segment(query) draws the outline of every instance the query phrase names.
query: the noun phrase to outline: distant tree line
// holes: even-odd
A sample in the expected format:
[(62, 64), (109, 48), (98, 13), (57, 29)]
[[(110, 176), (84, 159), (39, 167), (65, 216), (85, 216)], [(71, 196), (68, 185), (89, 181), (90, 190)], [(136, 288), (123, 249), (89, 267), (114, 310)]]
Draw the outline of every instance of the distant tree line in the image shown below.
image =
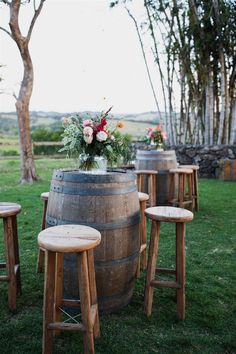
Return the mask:
[[(110, 2), (112, 7), (120, 3), (126, 8), (135, 25), (141, 47), (154, 97), (156, 101), (156, 94), (161, 88), (165, 106), (165, 113), (164, 124), (167, 131), (170, 144), (186, 143), (211, 145), (216, 144), (233, 144), (235, 140), (236, 116), (236, 89), (235, 85), (236, 75), (236, 2), (232, 0), (144, 0), (144, 19), (139, 20), (134, 10), (132, 0), (118, 0)], [(160, 79), (160, 87), (155, 87), (149, 69), (147, 58), (148, 50), (152, 53)], [(175, 95), (175, 85), (179, 85), (180, 97), (178, 103)], [(151, 44), (147, 47), (145, 39), (148, 35)], [(176, 106), (180, 114), (176, 116)], [(164, 54), (164, 66), (162, 58)]]

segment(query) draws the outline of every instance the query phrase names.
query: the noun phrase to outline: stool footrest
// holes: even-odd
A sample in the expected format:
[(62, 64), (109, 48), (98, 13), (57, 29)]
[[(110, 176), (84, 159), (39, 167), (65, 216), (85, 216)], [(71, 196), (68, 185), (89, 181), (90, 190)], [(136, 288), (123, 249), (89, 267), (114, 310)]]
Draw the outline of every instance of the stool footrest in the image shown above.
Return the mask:
[(160, 280), (161, 281), (154, 280), (153, 279), (150, 283), (151, 286), (160, 287), (176, 288), (177, 289), (181, 288), (180, 284), (174, 281)]
[(163, 268), (156, 268), (156, 273), (160, 273), (171, 274), (176, 274), (176, 270), (175, 269)]
[(80, 307), (80, 300), (78, 299), (79, 300), (71, 299), (62, 299), (61, 305), (63, 306), (72, 307)]
[[(169, 203), (172, 204), (176, 204), (176, 205), (180, 204), (178, 199), (173, 199), (169, 200)], [(187, 205), (187, 204), (191, 204), (194, 202), (191, 200), (184, 200), (182, 203), (182, 204)]]
[(48, 329), (52, 330), (56, 330), (73, 331), (85, 331), (85, 328), (83, 324), (79, 323), (69, 323), (59, 322), (56, 322), (48, 324)]

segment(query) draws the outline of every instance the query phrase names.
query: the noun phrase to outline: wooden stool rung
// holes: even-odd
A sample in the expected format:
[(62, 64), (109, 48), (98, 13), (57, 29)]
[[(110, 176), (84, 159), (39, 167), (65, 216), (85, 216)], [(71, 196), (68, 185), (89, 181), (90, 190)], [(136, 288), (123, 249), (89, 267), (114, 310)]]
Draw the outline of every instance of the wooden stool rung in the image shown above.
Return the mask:
[(174, 281), (162, 280), (152, 280), (150, 283), (151, 286), (160, 287), (176, 288), (177, 289), (181, 288), (181, 285), (178, 283)]
[(73, 331), (80, 331), (85, 332), (85, 326), (81, 323), (69, 323), (59, 322), (55, 322), (53, 323), (49, 323), (47, 328), (51, 330), (56, 330)]
[(176, 274), (176, 270), (175, 269), (163, 268), (156, 268), (156, 273), (160, 273), (171, 274)]
[(71, 299), (62, 299), (61, 302), (61, 306), (72, 307), (78, 308), (80, 305), (80, 300), (78, 299), (79, 300)]

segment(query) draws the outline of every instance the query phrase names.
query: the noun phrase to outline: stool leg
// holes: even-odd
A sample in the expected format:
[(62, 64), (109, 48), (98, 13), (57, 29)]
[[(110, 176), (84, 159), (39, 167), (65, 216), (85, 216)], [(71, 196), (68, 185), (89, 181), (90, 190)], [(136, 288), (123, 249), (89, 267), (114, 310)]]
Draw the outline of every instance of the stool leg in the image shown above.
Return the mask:
[(156, 175), (149, 175), (148, 178), (148, 193), (150, 196), (150, 205), (151, 207), (156, 205)]
[(186, 183), (185, 174), (180, 173), (179, 176), (179, 198), (178, 196), (179, 207), (182, 208), (185, 206), (183, 204), (184, 200), (185, 189)]
[(17, 283), (15, 273), (15, 252), (14, 247), (13, 232), (13, 228), (12, 217), (8, 217), (3, 219), (4, 229), (4, 236), (6, 248), (6, 267), (8, 278), (9, 278), (8, 283), (8, 303), (9, 307), (11, 310), (15, 310), (16, 308)]
[(91, 311), (91, 302), (90, 297), (91, 299), (89, 284), (88, 266), (87, 257), (87, 252), (85, 251), (77, 254), (78, 259), (78, 272), (79, 288), (81, 308), (82, 320), (85, 330), (83, 333), (84, 341), (84, 350), (85, 354), (94, 354), (94, 344), (93, 331)]
[(194, 198), (193, 195), (193, 173), (189, 175), (188, 176), (188, 199), (193, 202), (191, 202), (189, 207), (190, 211), (193, 211)]
[(144, 302), (144, 312), (145, 312), (147, 316), (151, 315), (152, 310), (153, 296), (154, 289), (152, 285), (151, 286), (151, 281), (155, 279), (156, 266), (158, 251), (159, 238), (160, 230), (160, 222), (156, 221), (152, 221), (149, 248), (148, 261), (146, 279), (145, 287)]
[(198, 184), (198, 172), (196, 171), (194, 171), (194, 193), (195, 199), (194, 197), (195, 201), (195, 210), (198, 211), (199, 211), (199, 199)]
[(45, 251), (46, 255), (45, 264), (45, 270), (44, 293), (43, 317), (43, 354), (51, 354), (53, 349), (53, 330), (48, 329), (48, 325), (53, 322), (54, 304), (55, 279), (55, 273), (56, 253), (49, 251)]
[(175, 179), (175, 175), (174, 173), (170, 173), (169, 176), (169, 187), (168, 200), (168, 204), (171, 205), (173, 204), (172, 201), (174, 198), (174, 189)]
[(140, 231), (141, 229), (140, 242), (141, 246), (146, 247), (142, 250), (141, 255), (141, 268), (142, 270), (146, 270), (147, 266), (147, 257), (146, 246), (147, 242), (146, 237), (146, 217), (144, 212), (146, 208), (146, 201), (143, 202), (142, 201), (140, 205), (141, 209), (141, 224)]
[(21, 294), (22, 293), (21, 288), (21, 281), (20, 266), (19, 247), (18, 240), (17, 221), (16, 216), (13, 216), (12, 218), (13, 234), (14, 250), (15, 262), (16, 268), (15, 275), (16, 273), (17, 290), (17, 294)]
[(41, 249), (40, 248), (38, 252), (37, 265), (37, 273), (42, 273), (43, 271), (44, 255), (44, 251)]
[[(37, 267), (37, 273), (41, 273), (43, 272), (44, 256), (44, 251), (41, 249), (40, 248), (38, 252)], [(41, 230), (44, 230), (46, 227), (46, 214), (47, 210), (48, 200), (44, 200), (43, 213), (41, 226)]]
[(177, 283), (181, 286), (176, 290), (177, 300), (177, 312), (179, 319), (183, 320), (185, 317), (185, 241), (186, 227), (185, 223), (176, 223), (176, 279)]
[[(54, 322), (60, 322), (61, 318), (61, 314), (60, 307), (62, 304), (62, 297), (63, 289), (62, 291), (63, 271), (63, 258), (64, 254), (62, 253), (57, 253), (56, 256), (56, 267), (55, 286), (55, 307), (54, 318)], [(56, 330), (55, 332), (54, 330), (54, 335), (59, 335), (61, 331), (60, 330)]]
[(140, 268), (143, 270), (145, 270), (147, 266), (147, 262), (146, 243), (146, 217), (144, 212), (146, 208), (146, 201), (141, 201), (139, 202), (140, 208), (140, 216), (139, 233), (140, 247), (138, 260), (138, 264), (137, 268), (136, 277), (139, 278), (140, 276)]
[(94, 259), (93, 249), (88, 251), (87, 250), (88, 263), (89, 281), (90, 285), (91, 305), (96, 305), (96, 313), (95, 318), (93, 331), (95, 337), (100, 337), (100, 329), (99, 318), (97, 300), (97, 293), (95, 276)]

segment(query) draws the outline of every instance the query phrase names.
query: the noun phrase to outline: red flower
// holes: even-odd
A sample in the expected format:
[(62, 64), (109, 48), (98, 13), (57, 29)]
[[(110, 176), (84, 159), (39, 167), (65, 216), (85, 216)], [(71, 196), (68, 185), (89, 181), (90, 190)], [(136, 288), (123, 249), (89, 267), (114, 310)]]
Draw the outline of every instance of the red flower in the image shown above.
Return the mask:
[(100, 132), (101, 131), (105, 131), (104, 127), (106, 126), (107, 122), (108, 121), (104, 118), (101, 118), (101, 122), (100, 123), (96, 128), (96, 133)]

